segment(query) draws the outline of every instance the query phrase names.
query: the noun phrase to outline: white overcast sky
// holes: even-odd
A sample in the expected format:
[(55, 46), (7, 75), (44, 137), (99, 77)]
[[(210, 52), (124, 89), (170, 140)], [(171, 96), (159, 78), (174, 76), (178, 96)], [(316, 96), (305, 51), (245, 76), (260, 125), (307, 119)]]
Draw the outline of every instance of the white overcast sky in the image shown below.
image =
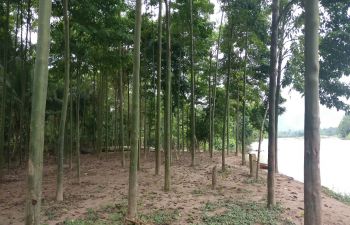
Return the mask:
[[(293, 90), (287, 89), (282, 90), (282, 96), (288, 100), (282, 105), (286, 108), (286, 112), (279, 117), (279, 131), (294, 130), (303, 130), (304, 126), (304, 98), (297, 92)], [(320, 119), (321, 125), (320, 123), (321, 128), (336, 127), (338, 126), (341, 120), (345, 113), (342, 111), (338, 111), (335, 109), (330, 109), (320, 104)]]

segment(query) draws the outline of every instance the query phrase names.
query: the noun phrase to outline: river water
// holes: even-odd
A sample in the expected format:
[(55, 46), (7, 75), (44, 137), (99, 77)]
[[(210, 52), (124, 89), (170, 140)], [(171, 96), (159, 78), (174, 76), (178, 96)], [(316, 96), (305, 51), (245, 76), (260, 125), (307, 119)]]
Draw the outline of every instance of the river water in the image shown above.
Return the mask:
[[(321, 180), (321, 184), (339, 193), (350, 194), (350, 144), (350, 140), (344, 140), (334, 137), (328, 137), (324, 138), (321, 138), (321, 153), (320, 157)], [(303, 138), (278, 138), (278, 152), (279, 172), (302, 182), (303, 182), (304, 154), (304, 142)], [(262, 147), (261, 162), (267, 163), (267, 157), (268, 141), (266, 138), (262, 143)], [(251, 143), (251, 147), (254, 151), (258, 149), (258, 142)]]

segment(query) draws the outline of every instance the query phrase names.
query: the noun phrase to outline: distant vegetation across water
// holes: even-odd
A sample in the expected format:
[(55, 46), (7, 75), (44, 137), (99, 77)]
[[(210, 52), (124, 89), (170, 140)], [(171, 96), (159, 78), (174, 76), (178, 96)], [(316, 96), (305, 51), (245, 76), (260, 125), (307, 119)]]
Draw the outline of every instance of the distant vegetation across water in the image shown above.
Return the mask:
[[(290, 130), (286, 131), (281, 131), (278, 133), (278, 137), (282, 138), (295, 137), (303, 137), (304, 135), (304, 131), (302, 130)], [(320, 130), (320, 135), (323, 136), (339, 136), (338, 128), (334, 127), (330, 127), (328, 128), (324, 128)]]

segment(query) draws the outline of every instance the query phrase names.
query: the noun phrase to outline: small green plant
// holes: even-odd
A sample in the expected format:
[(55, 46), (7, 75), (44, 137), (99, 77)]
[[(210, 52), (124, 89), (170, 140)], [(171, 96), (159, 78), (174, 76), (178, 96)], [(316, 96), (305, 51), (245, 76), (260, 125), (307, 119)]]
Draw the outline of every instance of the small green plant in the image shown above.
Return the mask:
[(295, 225), (295, 223), (291, 221), (292, 220), (288, 218), (283, 221), (283, 225)]
[(216, 209), (217, 205), (211, 202), (206, 202), (205, 207), (204, 205), (204, 210), (210, 212), (210, 211), (214, 211)]
[(87, 220), (93, 221), (97, 221), (99, 217), (97, 212), (90, 208), (88, 208), (87, 211)]
[(52, 220), (56, 218), (57, 216), (56, 212), (52, 209), (49, 209), (45, 211), (45, 216), (46, 216), (48, 220)]

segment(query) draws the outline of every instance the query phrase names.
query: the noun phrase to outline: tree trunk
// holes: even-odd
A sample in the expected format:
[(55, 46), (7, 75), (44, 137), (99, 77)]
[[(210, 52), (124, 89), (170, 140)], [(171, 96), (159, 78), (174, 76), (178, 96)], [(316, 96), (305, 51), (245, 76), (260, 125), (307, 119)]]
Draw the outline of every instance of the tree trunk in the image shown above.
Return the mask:
[(275, 139), (275, 173), (278, 173), (278, 126), (279, 106), (280, 99), (281, 81), (282, 70), (283, 54), (283, 37), (282, 40), (279, 41), (278, 52), (278, 61), (277, 74), (276, 93), (275, 116), (275, 134), (276, 132)]
[(136, 218), (137, 214), (137, 192), (138, 188), (137, 175), (138, 153), (139, 152), (138, 145), (140, 130), (140, 119), (139, 115), (140, 107), (139, 103), (140, 93), (140, 52), (141, 30), (141, 10), (142, 4), (141, 0), (136, 0), (136, 7), (135, 22), (134, 40), (133, 67), (133, 82), (132, 105), (132, 116), (131, 120), (132, 126), (131, 133), (131, 145), (130, 162), (129, 179), (128, 202), (128, 210), (127, 214), (129, 218)]
[(144, 153), (144, 158), (147, 159), (147, 148), (148, 144), (147, 135), (148, 135), (147, 130), (147, 122), (148, 124), (147, 117), (147, 109), (148, 111), (147, 103), (147, 99), (146, 94), (147, 96), (146, 89), (146, 85), (145, 83), (144, 92), (145, 97), (143, 102), (144, 102), (143, 120), (143, 133), (144, 135), (143, 139)]
[(227, 116), (227, 118), (226, 125), (227, 123), (226, 128), (226, 141), (227, 145), (226, 154), (229, 155), (229, 151), (230, 143), (229, 138), (230, 140), (229, 129), (229, 109), (230, 105), (229, 103), (227, 110), (227, 114), (226, 112)]
[(10, 8), (10, 2), (11, 1), (7, 0), (6, 9), (6, 29), (5, 33), (6, 35), (5, 39), (6, 43), (4, 49), (4, 63), (3, 74), (2, 85), (3, 83), (2, 89), (1, 110), (0, 136), (0, 181), (2, 180), (3, 174), (2, 170), (5, 164), (4, 154), (5, 138), (5, 132), (6, 114), (5, 116), (6, 108), (6, 99), (7, 91), (6, 82), (8, 70), (8, 60), (10, 41), (11, 43), (10, 36), (9, 24)]
[(304, 152), (304, 210), (305, 208), (304, 221), (304, 225), (317, 225), (322, 224), (321, 193), (320, 168), (320, 134), (319, 129), (320, 125), (319, 110), (319, 58), (318, 54), (319, 48), (319, 0), (310, 0), (305, 2), (305, 89), (305, 103)]
[(170, 5), (171, 1), (170, 0), (166, 0), (166, 38), (167, 36), (166, 44), (167, 66), (166, 80), (165, 101), (165, 111), (164, 115), (165, 119), (164, 128), (164, 134), (165, 140), (164, 139), (165, 162), (165, 176), (164, 190), (166, 191), (170, 191), (170, 184), (171, 176), (170, 172), (171, 150), (171, 138), (170, 134), (171, 134), (170, 128), (171, 118), (172, 113), (171, 112), (171, 55), (170, 28)]
[(212, 132), (212, 138), (211, 142), (210, 151), (213, 152), (215, 147), (215, 117), (216, 99), (216, 89), (217, 83), (218, 65), (220, 47), (221, 31), (223, 19), (224, 11), (222, 11), (221, 20), (219, 28), (219, 33), (217, 41), (217, 48), (215, 60), (216, 60), (215, 71), (214, 76), (213, 87), (213, 91), (212, 114), (212, 120), (211, 118), (212, 126), (211, 124)]
[[(25, 51), (23, 54), (23, 41), (21, 38), (21, 61), (20, 72), (22, 76), (21, 79), (21, 98), (20, 109), (19, 134), (19, 161), (21, 165), (22, 163), (23, 157), (25, 150), (25, 141), (24, 137), (25, 133), (25, 125), (24, 127), (25, 121), (26, 101), (26, 93), (27, 79), (28, 77), (24, 69), (25, 53)], [(22, 12), (23, 14), (23, 9)], [(21, 33), (22, 35), (22, 30)]]
[(130, 148), (131, 144), (131, 130), (130, 113), (130, 79), (128, 74), (127, 76), (127, 107), (128, 105), (127, 110), (128, 110), (127, 119), (128, 123), (127, 121), (128, 126), (127, 124), (128, 140), (128, 144)]
[(77, 71), (77, 84), (76, 103), (76, 159), (77, 179), (77, 183), (80, 184), (80, 82), (81, 84), (80, 78), (79, 71)]
[(230, 67), (231, 61), (231, 50), (232, 32), (232, 28), (231, 26), (230, 39), (228, 42), (229, 47), (228, 58), (228, 68), (226, 80), (226, 84), (225, 101), (225, 108), (223, 124), (222, 139), (222, 171), (225, 171), (225, 135), (227, 132), (226, 126), (228, 125), (227, 120), (228, 122), (228, 116), (229, 98), (229, 91), (230, 83), (231, 65)]
[(104, 82), (104, 91), (105, 97), (104, 95), (105, 107), (105, 131), (106, 129), (105, 138), (105, 151), (106, 159), (108, 159), (109, 139), (109, 126), (108, 128), (109, 122), (109, 113), (110, 109), (108, 101), (108, 90), (109, 92), (108, 85), (108, 78), (107, 74), (106, 74)]
[[(141, 157), (142, 141), (142, 127), (143, 129), (142, 123), (143, 119), (142, 112), (142, 99), (143, 97), (140, 93), (139, 102), (139, 108), (140, 106), (139, 115), (139, 119), (140, 117), (139, 124), (139, 130), (140, 128), (139, 134), (138, 153), (138, 164), (137, 168), (139, 172), (140, 171)], [(141, 75), (139, 78), (140, 87), (140, 91), (138, 92), (141, 92), (142, 88)]]
[(72, 169), (73, 153), (73, 98), (71, 93), (69, 97), (70, 101), (70, 132), (69, 149), (69, 168)]
[(69, 41), (69, 27), (68, 4), (68, 0), (64, 0), (63, 4), (64, 16), (64, 30), (65, 50), (64, 54), (65, 68), (65, 73), (64, 92), (62, 106), (61, 117), (59, 131), (59, 141), (58, 160), (57, 179), (56, 200), (59, 201), (63, 201), (63, 168), (64, 148), (65, 130), (67, 110), (68, 105), (69, 89), (70, 56)]
[(264, 132), (264, 126), (268, 111), (268, 108), (270, 107), (267, 106), (265, 111), (263, 119), (259, 133), (258, 155), (257, 159), (256, 172), (256, 181), (257, 181), (259, 176), (260, 162), (261, 145), (262, 139)]
[(123, 168), (125, 165), (125, 161), (124, 142), (124, 125), (123, 106), (123, 93), (124, 95), (123, 86), (123, 71), (121, 68), (119, 71), (119, 116), (120, 122), (119, 120), (120, 125), (119, 138), (119, 143), (122, 156), (122, 161), (121, 163)]
[(184, 129), (185, 125), (185, 115), (184, 117), (185, 113), (185, 104), (183, 104), (182, 109), (182, 153), (184, 153), (185, 149), (185, 127)]
[[(118, 79), (119, 73), (117, 73), (114, 82), (114, 114), (113, 133), (113, 151), (116, 152), (117, 152), (117, 148), (121, 145), (120, 144), (119, 138), (120, 132), (118, 132), (118, 116), (119, 110), (118, 112), (119, 95), (119, 91), (118, 84), (119, 80)], [(122, 166), (123, 168), (123, 165)]]
[[(2, 90), (1, 107), (0, 105), (1, 110), (1, 114), (0, 133), (0, 183), (3, 177), (3, 168), (5, 164), (4, 153), (4, 140), (5, 142), (4, 136), (5, 118), (5, 97), (4, 93), (6, 93), (5, 88), (6, 90), (5, 81), (5, 72), (3, 67), (0, 67), (0, 75), (3, 77), (2, 82)], [(6, 64), (6, 61), (5, 62)]]
[(97, 90), (98, 94), (97, 99), (97, 104), (96, 102), (97, 108), (96, 123), (97, 133), (96, 142), (98, 154), (98, 158), (101, 159), (102, 155), (101, 156), (102, 148), (102, 138), (103, 138), (102, 134), (102, 130), (103, 126), (102, 127), (103, 119), (103, 87), (103, 77), (102, 73), (99, 73), (98, 81), (97, 83), (98, 85)]
[(237, 84), (237, 98), (236, 113), (235, 118), (236, 116), (235, 133), (235, 146), (236, 150), (235, 155), (238, 156), (239, 148), (239, 89)]
[(177, 110), (176, 114), (177, 126), (177, 147), (176, 154), (178, 160), (178, 156), (180, 151), (180, 109), (179, 105), (178, 96), (176, 96), (177, 100)]
[(243, 94), (242, 99), (243, 103), (242, 112), (242, 150), (241, 148), (242, 156), (242, 165), (246, 165), (245, 150), (245, 135), (246, 137), (245, 130), (245, 118), (246, 100), (246, 81), (247, 65), (248, 47), (248, 35), (246, 31), (246, 40), (245, 46), (246, 44), (245, 53), (245, 63), (244, 74), (243, 81), (244, 79), (243, 90)]
[(230, 100), (229, 92), (230, 86), (231, 66), (231, 58), (232, 48), (232, 44), (233, 28), (231, 27), (230, 37), (229, 42), (229, 50), (228, 57), (229, 55), (228, 62), (228, 66), (227, 83), (227, 90), (226, 109), (226, 134), (227, 152), (227, 156), (229, 153), (229, 118)]
[(157, 106), (156, 113), (157, 111), (156, 122), (156, 130), (155, 161), (155, 174), (159, 176), (160, 166), (160, 149), (161, 141), (160, 143), (161, 135), (160, 129), (161, 119), (161, 81), (162, 55), (162, 0), (159, 0), (158, 24), (158, 43), (157, 72)]
[(210, 53), (209, 65), (208, 82), (208, 95), (209, 119), (209, 142), (208, 140), (209, 148), (209, 152), (210, 158), (213, 158), (213, 152), (211, 146), (212, 146), (211, 142), (212, 142), (212, 106), (212, 83), (211, 79), (212, 79), (211, 73), (212, 71), (212, 53)]
[(270, 72), (269, 95), (269, 129), (268, 152), (268, 195), (267, 204), (269, 208), (274, 207), (275, 203), (275, 151), (276, 153), (275, 138), (276, 133), (275, 128), (276, 128), (275, 121), (275, 112), (276, 82), (277, 69), (276, 71), (277, 58), (278, 31), (279, 6), (279, 0), (273, 0), (272, 5), (272, 17), (271, 38), (270, 61)]
[(195, 138), (196, 140), (195, 133), (195, 89), (194, 60), (194, 50), (193, 29), (193, 0), (189, 0), (190, 21), (190, 39), (191, 37), (190, 44), (190, 63), (191, 83), (191, 166), (195, 166)]
[(48, 69), (49, 46), (50, 38), (50, 26), (51, 2), (49, 1), (39, 0), (38, 31), (38, 38), (36, 54), (36, 58), (33, 83), (32, 104), (30, 130), (29, 157), (28, 163), (27, 192), (25, 214), (25, 225), (40, 225), (41, 191), (43, 159), (44, 139), (45, 118), (45, 114), (47, 91)]

